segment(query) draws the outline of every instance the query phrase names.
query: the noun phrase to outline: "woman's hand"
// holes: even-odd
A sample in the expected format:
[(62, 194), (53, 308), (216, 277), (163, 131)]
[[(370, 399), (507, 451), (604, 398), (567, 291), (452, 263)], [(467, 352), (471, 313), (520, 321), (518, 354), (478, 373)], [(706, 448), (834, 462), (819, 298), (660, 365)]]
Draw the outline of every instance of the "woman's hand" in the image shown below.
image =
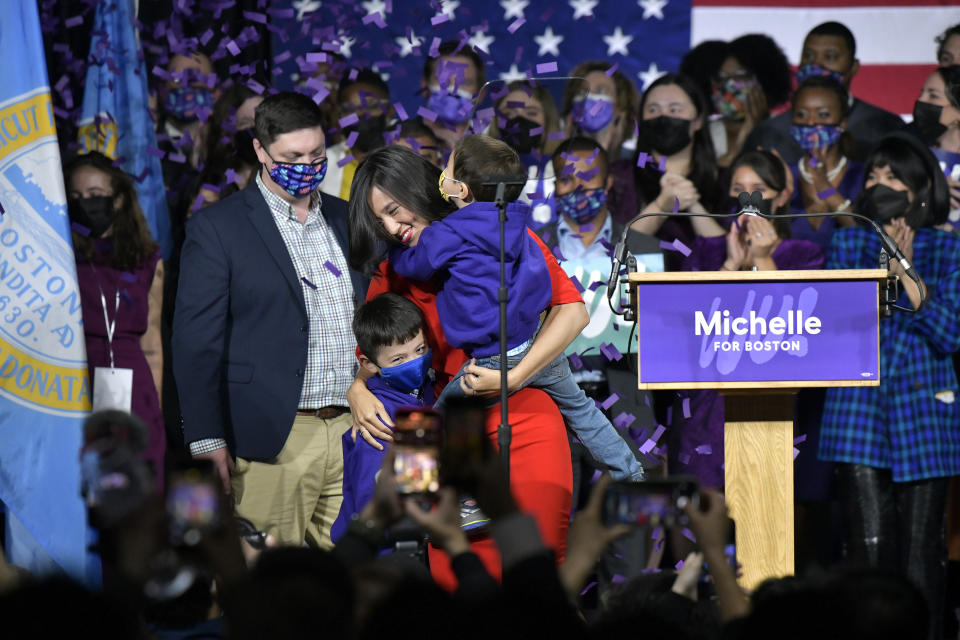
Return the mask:
[(744, 263), (747, 253), (747, 249), (743, 235), (746, 230), (742, 228), (746, 223), (746, 214), (741, 214), (730, 228), (726, 235), (727, 256), (721, 270), (736, 271), (740, 270)]
[(769, 265), (758, 263), (768, 260), (775, 248), (779, 245), (780, 241), (771, 221), (760, 217), (750, 216), (746, 222), (746, 230), (749, 241), (747, 253), (750, 264), (762, 270), (770, 270)]
[(660, 179), (661, 191), (656, 200), (657, 204), (661, 211), (668, 212), (672, 211), (679, 200), (679, 211), (688, 211), (700, 198), (699, 193), (691, 181), (677, 173), (666, 172)]
[(377, 438), (388, 441), (393, 441), (392, 433), (386, 425), (393, 426), (393, 422), (383, 403), (374, 396), (367, 388), (363, 379), (357, 378), (352, 383), (346, 394), (354, 422), (351, 436), (355, 441), (358, 431), (363, 439), (378, 450), (383, 450), (383, 446), (378, 442)]
[[(889, 224), (884, 225), (885, 231), (889, 234), (901, 251), (906, 259), (911, 263), (913, 262), (913, 241), (915, 233), (913, 229), (906, 223), (905, 218), (902, 217), (893, 219)], [(899, 260), (891, 259), (889, 263), (889, 269), (891, 274), (906, 278), (906, 273)]]
[[(476, 364), (476, 359), (472, 359), (464, 368), (460, 383), (461, 389), (469, 396), (492, 396), (500, 391), (501, 371), (482, 367)], [(516, 389), (510, 388), (510, 376), (508, 371), (508, 390), (512, 391)]]

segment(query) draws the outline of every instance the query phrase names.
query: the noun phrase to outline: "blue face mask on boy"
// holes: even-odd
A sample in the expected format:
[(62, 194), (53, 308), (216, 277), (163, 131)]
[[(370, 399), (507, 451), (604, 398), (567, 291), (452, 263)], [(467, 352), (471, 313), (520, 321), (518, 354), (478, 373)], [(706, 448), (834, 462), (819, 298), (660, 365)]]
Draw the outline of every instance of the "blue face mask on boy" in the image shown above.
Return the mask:
[(428, 348), (423, 355), (394, 366), (380, 368), (380, 376), (388, 385), (399, 391), (406, 393), (412, 393), (422, 387), (429, 369), (432, 362), (432, 352)]

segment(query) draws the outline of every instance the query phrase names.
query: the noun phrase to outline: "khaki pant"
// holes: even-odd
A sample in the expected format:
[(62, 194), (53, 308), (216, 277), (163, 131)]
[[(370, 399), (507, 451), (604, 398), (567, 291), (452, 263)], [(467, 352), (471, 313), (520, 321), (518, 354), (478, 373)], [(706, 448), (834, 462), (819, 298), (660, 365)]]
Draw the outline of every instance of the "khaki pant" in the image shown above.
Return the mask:
[(351, 413), (347, 413), (330, 420), (325, 420), (310, 416), (297, 416), (284, 447), (276, 458), (268, 461), (259, 461), (237, 458), (235, 472), (230, 479), (237, 514), (250, 520), (258, 529), (274, 536), (281, 545), (301, 545), (305, 542), (310, 546), (328, 549), (333, 547), (329, 531), (339, 512), (342, 500), (343, 458), (341, 436), (352, 424)]

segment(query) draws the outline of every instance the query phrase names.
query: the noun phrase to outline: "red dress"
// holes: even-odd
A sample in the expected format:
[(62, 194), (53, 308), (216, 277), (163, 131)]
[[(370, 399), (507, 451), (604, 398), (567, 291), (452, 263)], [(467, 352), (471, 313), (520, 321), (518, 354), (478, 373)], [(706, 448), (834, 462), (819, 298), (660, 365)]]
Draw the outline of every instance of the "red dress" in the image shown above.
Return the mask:
[[(572, 494), (572, 469), (568, 440), (562, 416), (556, 406), (546, 393), (535, 389), (524, 389), (510, 396), (509, 406), (512, 434), (510, 464), (511, 488), (520, 508), (534, 517), (545, 543), (556, 552), (558, 563), (564, 557)], [(409, 298), (421, 309), (425, 319), (427, 341), (433, 352), (433, 367), (437, 374), (438, 393), (468, 359), (464, 352), (447, 344), (434, 302), (439, 287), (435, 282), (421, 283), (408, 280), (396, 273), (386, 260), (380, 266), (368, 289), (367, 300), (387, 291)], [(550, 306), (583, 301), (579, 293), (547, 247), (531, 232), (543, 252), (551, 276), (552, 294)], [(445, 553), (430, 547), (430, 565), (434, 578), (442, 587), (453, 589), (456, 582)], [(476, 552), (492, 575), (500, 578), (500, 555), (492, 539), (482, 538), (471, 543), (472, 550)], [(487, 432), (495, 447), (500, 413), (499, 404), (489, 409), (487, 417)]]
[(164, 456), (166, 439), (163, 419), (155, 383), (140, 343), (148, 325), (149, 291), (154, 279), (159, 253), (155, 253), (136, 269), (128, 272), (119, 271), (108, 264), (102, 249), (109, 249), (109, 241), (100, 240), (92, 259), (92, 265), (81, 255), (77, 255), (77, 268), (90, 383), (93, 384), (95, 367), (110, 367), (110, 360), (103, 309), (98, 282), (103, 291), (109, 317), (113, 322), (117, 288), (121, 289), (113, 341), (114, 363), (117, 368), (128, 368), (133, 370), (131, 412), (145, 422), (149, 431), (149, 441), (142, 457), (153, 465), (159, 486), (163, 487)]

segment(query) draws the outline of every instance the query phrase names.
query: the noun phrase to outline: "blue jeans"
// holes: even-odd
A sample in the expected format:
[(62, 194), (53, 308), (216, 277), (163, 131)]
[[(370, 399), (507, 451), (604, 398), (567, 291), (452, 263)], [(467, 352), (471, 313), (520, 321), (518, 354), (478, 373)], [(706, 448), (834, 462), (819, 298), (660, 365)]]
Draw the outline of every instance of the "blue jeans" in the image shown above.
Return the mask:
[[(644, 474), (643, 468), (621, 435), (597, 406), (574, 381), (565, 355), (560, 355), (526, 382), (523, 386), (543, 390), (553, 399), (564, 418), (567, 425), (598, 462), (610, 468), (614, 480), (641, 479)], [(448, 399), (466, 397), (459, 383), (463, 376), (463, 367), (439, 395), (434, 406), (439, 410)], [(500, 371), (500, 356), (496, 355), (476, 359), (476, 365)], [(515, 355), (507, 355), (508, 370), (514, 368), (525, 355), (525, 351)], [(492, 399), (491, 405), (496, 403), (498, 399)]]

